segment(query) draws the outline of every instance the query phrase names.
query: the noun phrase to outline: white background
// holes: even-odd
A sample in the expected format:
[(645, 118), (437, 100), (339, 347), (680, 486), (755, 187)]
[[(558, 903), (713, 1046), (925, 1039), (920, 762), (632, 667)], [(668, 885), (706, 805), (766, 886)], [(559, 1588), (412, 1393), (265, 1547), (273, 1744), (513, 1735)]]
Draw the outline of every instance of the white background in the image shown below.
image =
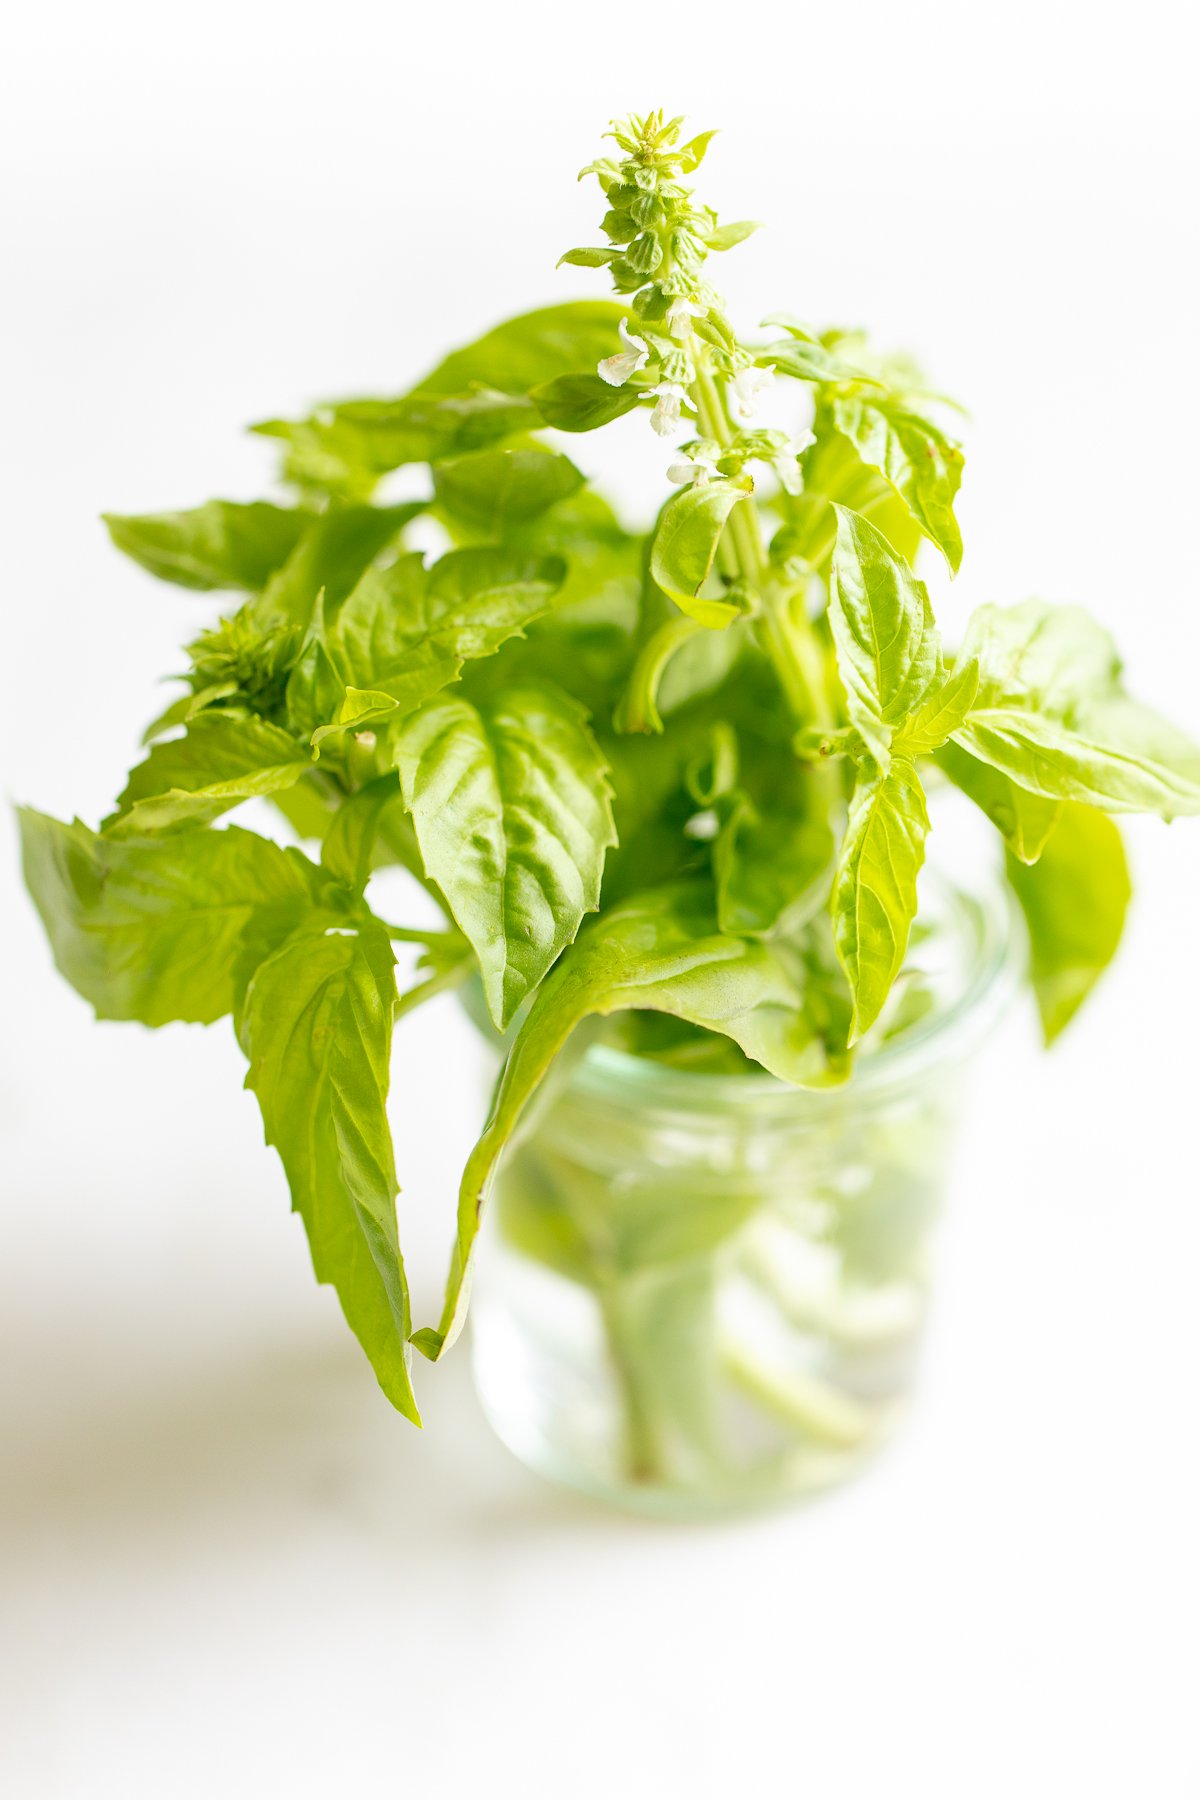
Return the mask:
[[(963, 1147), (922, 1402), (905, 1441), (859, 1485), (809, 1509), (737, 1526), (672, 1530), (613, 1517), (537, 1483), (487, 1436), (461, 1355), (423, 1377), (424, 1435), (389, 1413), (308, 1259), (226, 1029), (99, 1027), (58, 979), (5, 849), (0, 1456), (4, 1463), (0, 1786), (17, 1800), (142, 1800), (412, 1792), (642, 1800), (771, 1792), (838, 1800), (1197, 1796), (1198, 1374), (1197, 951), (1200, 827), (1133, 829), (1140, 889), (1127, 952), (1080, 1030), (1043, 1061), (1022, 1015), (993, 1050)], [(971, 408), (963, 574), (942, 607), (952, 629), (975, 601), (1038, 594), (1088, 604), (1119, 633), (1135, 688), (1200, 733), (1194, 65), (1183, 6), (1090, 4), (624, 5), (115, 4), (22, 7), (1, 55), (5, 785), (10, 797), (95, 821), (118, 788), (163, 673), (211, 605), (152, 583), (111, 553), (95, 515), (263, 492), (270, 453), (239, 425), (331, 394), (399, 391), (448, 346), (513, 310), (603, 288), (600, 276), (553, 269), (562, 248), (596, 239), (597, 192), (573, 183), (613, 111), (662, 103), (722, 128), (700, 189), (725, 213), (771, 224), (720, 270), (741, 322), (781, 307), (911, 345)], [(402, 1221), (422, 1311), (432, 1305), (448, 1236), (454, 1167), (479, 1119), (478, 1070), (450, 1007), (404, 1027), (395, 1057)]]

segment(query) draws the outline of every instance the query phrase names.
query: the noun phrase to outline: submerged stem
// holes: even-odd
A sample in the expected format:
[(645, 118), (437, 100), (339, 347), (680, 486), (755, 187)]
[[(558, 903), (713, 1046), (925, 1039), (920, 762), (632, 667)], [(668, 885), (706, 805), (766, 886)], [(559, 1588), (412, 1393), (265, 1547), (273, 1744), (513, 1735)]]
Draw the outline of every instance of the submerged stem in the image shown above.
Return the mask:
[(605, 1331), (607, 1346), (622, 1402), (622, 1420), (630, 1480), (639, 1483), (652, 1483), (663, 1478), (662, 1454), (653, 1420), (653, 1408), (647, 1404), (644, 1377), (635, 1358), (631, 1358), (626, 1348), (630, 1330), (619, 1283), (598, 1288), (598, 1298)]

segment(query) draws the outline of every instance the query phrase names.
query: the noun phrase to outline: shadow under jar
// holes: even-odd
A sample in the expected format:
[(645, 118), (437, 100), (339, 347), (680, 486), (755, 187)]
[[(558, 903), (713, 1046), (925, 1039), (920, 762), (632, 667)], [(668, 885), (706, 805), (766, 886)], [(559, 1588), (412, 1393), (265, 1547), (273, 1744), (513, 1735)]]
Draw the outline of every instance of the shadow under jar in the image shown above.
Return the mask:
[[(728, 1513), (816, 1491), (845, 1478), (892, 1433), (912, 1384), (927, 1308), (932, 1230), (939, 1212), (972, 1052), (996, 1019), (1011, 971), (1011, 915), (999, 891), (975, 898), (930, 873), (923, 897), (925, 927), (901, 979), (901, 1008), (891, 1034), (861, 1052), (850, 1080), (840, 1087), (798, 1091), (765, 1074), (699, 1074), (595, 1042), (548, 1098), (503, 1168), (484, 1235), (472, 1309), (474, 1375), (485, 1413), (499, 1436), (527, 1466), (581, 1491), (638, 1510), (680, 1517)], [(904, 1007), (904, 984), (922, 1002)]]

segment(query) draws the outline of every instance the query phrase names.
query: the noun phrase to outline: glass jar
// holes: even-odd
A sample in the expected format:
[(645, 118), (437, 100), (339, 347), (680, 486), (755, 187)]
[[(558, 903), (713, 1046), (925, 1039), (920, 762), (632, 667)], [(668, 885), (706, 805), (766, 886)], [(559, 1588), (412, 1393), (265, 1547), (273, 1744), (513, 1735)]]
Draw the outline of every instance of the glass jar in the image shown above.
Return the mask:
[(1011, 967), (1011, 913), (996, 883), (983, 898), (926, 873), (922, 895), (924, 930), (909, 959), (927, 996), (924, 1015), (861, 1055), (847, 1084), (817, 1091), (792, 1089), (769, 1076), (695, 1074), (595, 1043), (547, 1098), (502, 1170), (483, 1238), (472, 1306), (474, 1375), (485, 1413), (501, 1439), (528, 1466), (594, 1496), (665, 1516), (703, 1516), (781, 1500), (838, 1482), (874, 1453), (894, 1429), (912, 1384), (927, 1307), (931, 1234), (939, 1211), (970, 1053), (995, 1019)]

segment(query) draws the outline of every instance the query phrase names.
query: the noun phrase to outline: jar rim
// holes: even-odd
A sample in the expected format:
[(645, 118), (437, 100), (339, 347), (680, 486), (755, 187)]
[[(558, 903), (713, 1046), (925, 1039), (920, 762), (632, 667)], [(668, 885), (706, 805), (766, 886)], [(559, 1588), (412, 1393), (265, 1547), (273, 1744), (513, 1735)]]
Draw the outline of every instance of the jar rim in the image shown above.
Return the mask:
[(607, 1099), (636, 1096), (638, 1105), (726, 1106), (744, 1104), (759, 1107), (774, 1100), (816, 1111), (890, 1091), (911, 1081), (934, 1063), (967, 1056), (998, 1021), (1013, 993), (1021, 966), (1015, 902), (1008, 884), (997, 878), (970, 886), (930, 867), (923, 876), (974, 935), (975, 947), (964, 980), (954, 997), (894, 1040), (857, 1056), (846, 1080), (817, 1087), (791, 1085), (768, 1071), (721, 1073), (681, 1068), (598, 1041), (589, 1045), (571, 1071), (570, 1082), (574, 1092)]

